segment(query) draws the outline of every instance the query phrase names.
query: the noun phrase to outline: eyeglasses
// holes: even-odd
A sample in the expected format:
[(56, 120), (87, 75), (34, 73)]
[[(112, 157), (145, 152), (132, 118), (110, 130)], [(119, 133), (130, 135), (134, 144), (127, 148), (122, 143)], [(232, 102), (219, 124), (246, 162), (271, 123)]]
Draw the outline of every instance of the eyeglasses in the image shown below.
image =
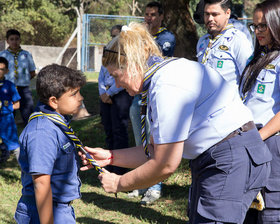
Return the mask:
[[(103, 56), (104, 56), (106, 52), (118, 54), (119, 52), (113, 50), (107, 49), (105, 46), (103, 49)], [(124, 53), (120, 53), (120, 55), (125, 56), (125, 54)]]
[(260, 32), (262, 32), (266, 31), (268, 27), (267, 28), (267, 24), (263, 23), (261, 23), (257, 25), (255, 24), (250, 24), (249, 27), (253, 33), (254, 32), (257, 30)]

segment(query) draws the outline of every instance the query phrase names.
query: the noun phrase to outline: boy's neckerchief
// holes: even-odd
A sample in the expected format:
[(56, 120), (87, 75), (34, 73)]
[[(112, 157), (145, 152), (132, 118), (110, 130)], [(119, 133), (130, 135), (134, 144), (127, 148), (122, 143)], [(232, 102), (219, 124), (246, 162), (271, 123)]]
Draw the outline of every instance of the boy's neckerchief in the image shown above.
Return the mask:
[(18, 77), (18, 57), (20, 52), (23, 51), (20, 47), (17, 51), (13, 51), (12, 49), (8, 48), (7, 49), (14, 57), (14, 68), (15, 78), (17, 81)]
[(148, 68), (145, 72), (145, 77), (143, 81), (143, 88), (141, 94), (141, 139), (144, 150), (145, 153), (148, 158), (150, 157), (150, 153), (148, 149), (148, 146), (146, 136), (146, 122), (147, 102), (147, 95), (151, 80), (154, 74), (161, 68), (170, 62), (178, 59), (180, 58), (164, 58), (156, 56), (152, 56), (147, 60)]
[(83, 144), (75, 134), (73, 130), (69, 124), (69, 120), (68, 117), (64, 117), (53, 110), (48, 106), (44, 104), (40, 103), (37, 108), (38, 108), (38, 112), (35, 112), (31, 114), (29, 118), (29, 122), (35, 118), (45, 116), (57, 126), (58, 126), (61, 130), (75, 145), (76, 149), (80, 150), (85, 154), (87, 159), (99, 173), (104, 172), (101, 168), (97, 163), (89, 154), (83, 147)]
[(211, 38), (210, 34), (209, 37), (209, 42), (207, 47), (203, 56), (202, 61), (201, 63), (204, 64), (206, 63), (208, 58), (207, 57), (212, 47), (216, 41), (218, 41), (219, 38), (229, 29), (234, 28), (233, 24), (229, 23), (218, 35), (213, 38)]

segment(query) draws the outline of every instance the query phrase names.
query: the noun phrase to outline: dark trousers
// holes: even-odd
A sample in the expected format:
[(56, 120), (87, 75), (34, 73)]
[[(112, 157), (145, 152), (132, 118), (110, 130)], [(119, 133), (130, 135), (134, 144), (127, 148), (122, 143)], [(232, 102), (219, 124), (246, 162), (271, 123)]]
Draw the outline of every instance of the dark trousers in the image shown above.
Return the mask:
[(29, 117), (34, 110), (34, 106), (33, 101), (32, 94), (28, 86), (17, 86), (17, 89), (21, 98), (20, 101), (20, 108), (19, 108), (24, 125), (26, 125), (28, 122)]
[[(129, 109), (132, 102), (132, 97), (124, 90), (117, 94), (112, 97), (113, 104), (107, 104), (100, 101), (100, 108), (101, 120), (105, 130), (106, 138), (106, 142), (108, 149), (112, 150), (116, 149), (127, 148), (128, 146), (128, 133), (127, 129), (129, 120)], [(112, 166), (106, 167), (108, 171), (113, 172), (117, 174), (121, 174), (125, 173), (128, 169)]]

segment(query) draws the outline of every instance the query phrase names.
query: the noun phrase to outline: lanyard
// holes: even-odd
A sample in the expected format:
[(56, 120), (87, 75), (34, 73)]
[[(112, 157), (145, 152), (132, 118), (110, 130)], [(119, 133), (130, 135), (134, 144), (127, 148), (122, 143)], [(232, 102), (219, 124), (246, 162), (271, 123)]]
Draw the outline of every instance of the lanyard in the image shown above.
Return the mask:
[(212, 47), (217, 41), (227, 30), (232, 28), (234, 27), (233, 24), (227, 24), (227, 26), (223, 29), (221, 33), (220, 33), (212, 39), (211, 39), (209, 35), (209, 42), (207, 47), (203, 56), (202, 61), (201, 63), (204, 64), (207, 62), (208, 58), (209, 57), (207, 57)]

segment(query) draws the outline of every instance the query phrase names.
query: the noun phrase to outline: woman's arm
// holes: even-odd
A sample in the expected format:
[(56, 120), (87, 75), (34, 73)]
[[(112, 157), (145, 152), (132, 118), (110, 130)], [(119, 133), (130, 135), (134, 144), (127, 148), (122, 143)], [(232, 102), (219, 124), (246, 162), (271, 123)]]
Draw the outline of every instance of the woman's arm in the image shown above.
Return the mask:
[[(116, 192), (133, 190), (134, 189), (140, 189), (148, 187), (153, 185), (165, 179), (175, 172), (181, 161), (183, 150), (184, 142), (177, 142), (166, 144), (154, 145), (154, 152), (151, 156), (151, 158), (142, 165), (131, 171), (121, 176), (111, 173), (106, 172), (99, 175), (99, 179), (101, 180), (102, 186), (106, 192), (116, 193)], [(118, 161), (113, 163), (115, 165), (123, 166), (123, 164), (127, 164), (127, 162), (122, 162)], [(137, 161), (137, 156), (136, 158), (132, 158)], [(130, 157), (126, 159), (129, 160)]]
[(16, 110), (20, 108), (20, 101), (17, 101), (13, 102), (13, 109)]
[(35, 194), (37, 209), (39, 214), (40, 222), (42, 224), (53, 224), (53, 204), (52, 195), (51, 184), (50, 179), (51, 181), (51, 176), (49, 175), (33, 175), (32, 177), (33, 181)]
[(265, 140), (279, 131), (280, 131), (280, 112), (278, 112), (264, 127), (259, 130), (259, 132), (261, 136), (262, 140)]

